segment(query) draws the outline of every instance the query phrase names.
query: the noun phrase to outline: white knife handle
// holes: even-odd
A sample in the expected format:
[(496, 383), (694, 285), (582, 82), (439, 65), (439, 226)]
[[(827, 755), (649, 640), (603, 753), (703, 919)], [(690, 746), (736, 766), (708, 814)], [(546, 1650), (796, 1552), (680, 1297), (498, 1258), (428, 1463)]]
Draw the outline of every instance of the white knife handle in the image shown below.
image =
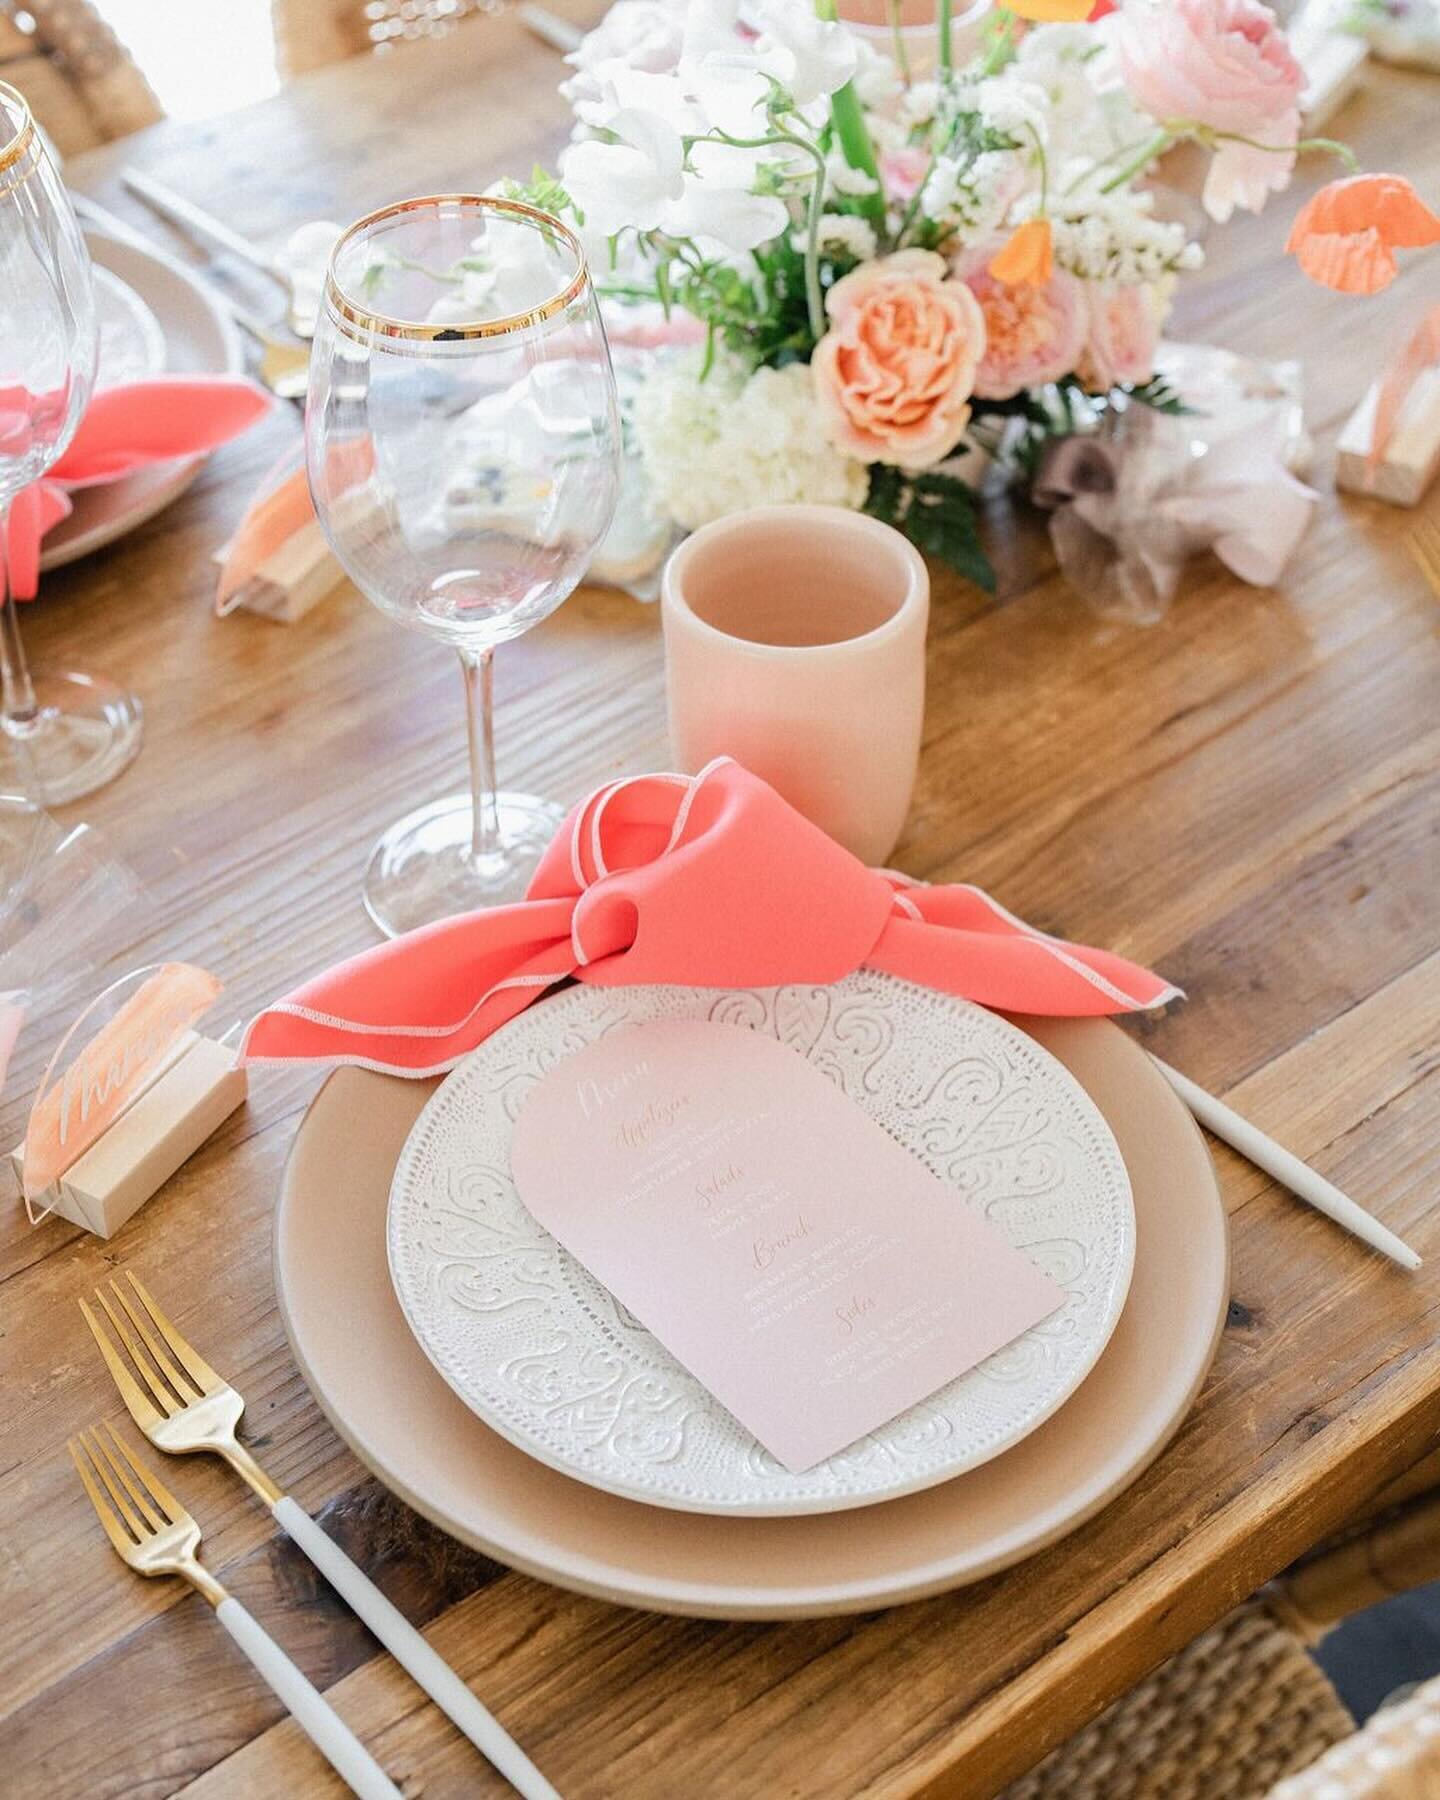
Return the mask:
[(271, 1508), (275, 1519), (415, 1681), (526, 1800), (561, 1800), (555, 1789), (447, 1663), (321, 1527), (290, 1496), (283, 1496)]
[(236, 1643), (314, 1743), (360, 1800), (403, 1800), (398, 1788), (311, 1682), (237, 1600), (229, 1596), (217, 1606), (216, 1615)]

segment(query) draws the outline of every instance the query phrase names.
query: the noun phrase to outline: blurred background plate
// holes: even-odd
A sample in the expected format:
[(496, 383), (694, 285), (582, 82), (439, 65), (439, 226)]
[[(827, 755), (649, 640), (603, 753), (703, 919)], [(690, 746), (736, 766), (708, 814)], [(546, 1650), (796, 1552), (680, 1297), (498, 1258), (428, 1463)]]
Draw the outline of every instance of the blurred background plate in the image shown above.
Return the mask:
[[(115, 347), (109, 354), (138, 372), (137, 355), (152, 355), (157, 344), (164, 355), (160, 367), (168, 373), (237, 374), (243, 370), (243, 353), (237, 329), (226, 312), (183, 265), (162, 253), (87, 228), (84, 235), (97, 268), (115, 278), (114, 283), (102, 279), (101, 316), (110, 320)], [(156, 515), (180, 495), (194, 479), (204, 459), (199, 456), (154, 466), (115, 482), (73, 492), (74, 513), (47, 535), (41, 561), (42, 571), (58, 567), (109, 544)], [(126, 373), (120, 379), (135, 380), (139, 373)]]

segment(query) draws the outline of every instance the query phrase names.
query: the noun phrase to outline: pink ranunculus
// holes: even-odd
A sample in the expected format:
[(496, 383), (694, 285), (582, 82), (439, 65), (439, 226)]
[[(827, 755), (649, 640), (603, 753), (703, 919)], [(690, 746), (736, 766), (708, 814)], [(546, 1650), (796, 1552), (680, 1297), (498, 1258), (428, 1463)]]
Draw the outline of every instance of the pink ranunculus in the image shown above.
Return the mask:
[(1159, 337), (1163, 308), (1152, 286), (1115, 283), (1090, 283), (1088, 291), (1089, 332), (1077, 369), (1087, 389), (1100, 394), (1120, 384), (1131, 385), (1147, 383), (1154, 375), (1154, 356)]
[(931, 151), (922, 145), (906, 145), (883, 153), (880, 160), (882, 186), (886, 195), (892, 202), (903, 204), (909, 201), (918, 191), (925, 179), (933, 160)]
[(984, 313), (987, 349), (976, 373), (975, 394), (987, 400), (1007, 400), (1027, 388), (1056, 380), (1073, 370), (1084, 346), (1088, 327), (1088, 313), (1083, 283), (1069, 273), (1056, 268), (1043, 286), (1007, 285), (990, 274), (988, 265), (1004, 241), (999, 239), (972, 252), (960, 266), (960, 273)]
[(961, 282), (951, 279), (944, 258), (933, 252), (912, 248), (865, 264), (833, 285), (825, 300), (831, 326), (811, 359), (817, 390), (836, 448), (860, 460), (920, 469), (939, 461), (956, 447), (968, 422), (976, 370), (985, 348), (985, 320), (972, 292)]
[[(1129, 0), (1117, 41), (1125, 83), (1136, 102), (1159, 121), (1194, 121), (1220, 133), (1234, 133), (1266, 145), (1293, 146), (1300, 133), (1299, 101), (1306, 79), (1273, 12), (1258, 0), (1166, 0), (1160, 5)], [(1213, 160), (1203, 195), (1208, 213), (1225, 221), (1236, 206), (1258, 212), (1270, 192), (1287, 185), (1295, 157), (1285, 149), (1262, 150), (1236, 143), (1222, 143)]]

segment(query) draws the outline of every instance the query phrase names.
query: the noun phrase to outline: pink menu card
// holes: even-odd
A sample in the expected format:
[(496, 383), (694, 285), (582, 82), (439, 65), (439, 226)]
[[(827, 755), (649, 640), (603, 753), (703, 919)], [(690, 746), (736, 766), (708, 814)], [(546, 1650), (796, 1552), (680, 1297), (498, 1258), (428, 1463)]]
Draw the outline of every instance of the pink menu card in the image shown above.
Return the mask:
[(512, 1169), (521, 1197), (534, 1216), (790, 1471), (805, 1471), (896, 1417), (1054, 1311), (1065, 1294), (798, 1052), (741, 1026), (677, 1019), (617, 1030), (569, 1058), (540, 1082), (520, 1112), (512, 1143)]

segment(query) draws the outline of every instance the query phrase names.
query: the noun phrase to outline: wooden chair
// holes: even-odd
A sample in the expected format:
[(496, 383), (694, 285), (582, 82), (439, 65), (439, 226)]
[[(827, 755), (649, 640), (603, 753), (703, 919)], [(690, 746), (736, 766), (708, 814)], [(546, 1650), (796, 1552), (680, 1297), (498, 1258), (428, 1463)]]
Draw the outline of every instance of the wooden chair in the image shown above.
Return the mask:
[(388, 51), (425, 38), (446, 35), (468, 19), (503, 11), (510, 0), (271, 0), (280, 72), (288, 78), (366, 51)]
[(13, 0), (0, 0), (0, 77), (19, 90), (62, 156), (126, 135), (161, 118), (161, 108), (142, 74), (114, 33), (87, 0), (24, 0), (23, 8)]
[(1359, 1731), (1309, 1650), (1345, 1619), (1377, 1602), (1440, 1579), (1440, 1454), (1439, 1449), (1402, 1479), (1381, 1492), (1344, 1534), (1316, 1551), (1190, 1646), (1005, 1791), (1004, 1800), (1440, 1800), (1440, 1679), (1431, 1681), (1400, 1706), (1385, 1709)]

